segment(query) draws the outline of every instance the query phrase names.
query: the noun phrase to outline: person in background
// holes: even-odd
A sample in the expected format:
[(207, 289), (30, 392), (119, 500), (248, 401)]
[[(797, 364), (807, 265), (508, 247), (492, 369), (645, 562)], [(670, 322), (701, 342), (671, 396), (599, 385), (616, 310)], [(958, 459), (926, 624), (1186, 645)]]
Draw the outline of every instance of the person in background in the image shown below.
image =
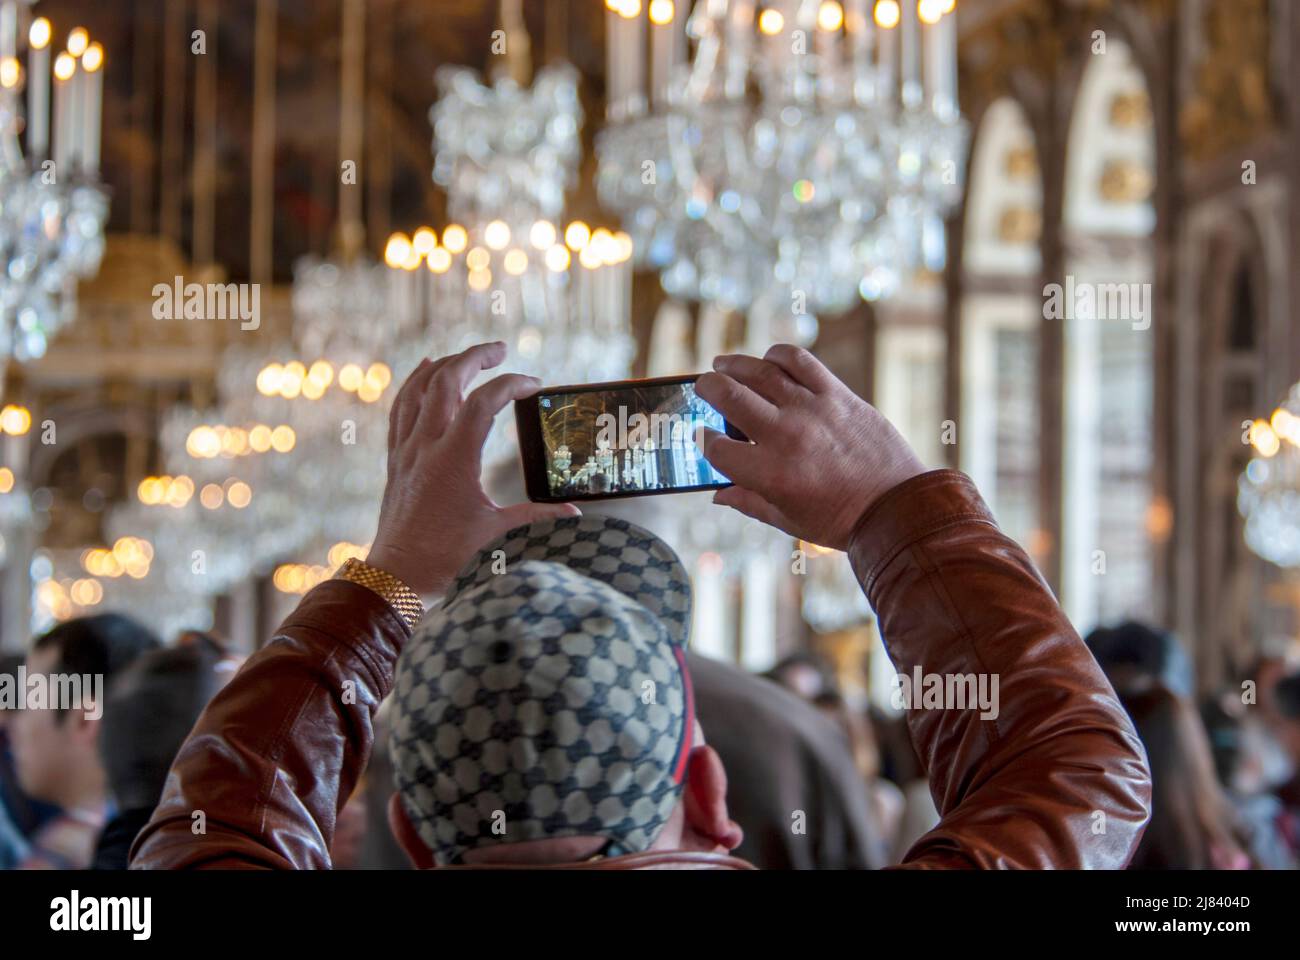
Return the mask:
[(1255, 718), (1247, 714), (1239, 696), (1230, 694), (1205, 703), (1200, 711), (1208, 736), (1217, 777), (1236, 811), (1249, 843), (1248, 851), (1252, 861), (1265, 869), (1291, 869), (1295, 867), (1295, 851), (1290, 848), (1283, 831), (1285, 807), (1271, 789), (1275, 784), (1269, 774), (1266, 735)]
[(893, 863), (896, 859), (890, 855), (897, 844), (898, 833), (904, 811), (904, 794), (898, 786), (882, 776), (880, 751), (868, 712), (853, 710), (838, 691), (825, 691), (814, 700), (813, 705), (836, 724), (850, 750), (860, 777), (868, 792), (875, 833), (882, 839), (884, 855)]
[[(58, 815), (58, 807), (34, 800), (23, 792), (18, 783), (7, 724), (16, 712), (0, 706), (0, 870), (13, 870), (26, 855), (29, 848), (28, 837), (37, 830), (42, 823)], [(0, 657), (0, 677), (8, 677), (7, 683), (16, 683), (17, 672), (24, 659), (21, 655), (13, 654)]]
[[(729, 665), (691, 652), (686, 659), (694, 685), (697, 714), (727, 773), (727, 804), (730, 815), (745, 833), (736, 854), (762, 869), (863, 869), (887, 865), (890, 843), (873, 817), (870, 793), (856, 766), (847, 740), (812, 706), (776, 684)], [(795, 811), (803, 811), (803, 824), (794, 822)]]
[(1283, 806), (1282, 831), (1291, 850), (1300, 850), (1300, 673), (1288, 673), (1266, 688), (1261, 686), (1261, 704), (1265, 709), (1265, 717), (1271, 720), (1270, 727), (1276, 739), (1291, 762), (1290, 774), (1276, 790), (1278, 797)]
[(1184, 698), (1194, 698), (1194, 672), (1189, 655), (1173, 634), (1135, 621), (1126, 621), (1116, 626), (1095, 628), (1085, 639), (1087, 646), (1119, 694), (1131, 691), (1136, 692), (1158, 684)]
[(100, 870), (126, 870), (130, 847), (140, 829), (147, 823), (161, 795), (171, 763), (207, 703), (232, 675), (231, 661), (218, 641), (208, 635), (191, 633), (182, 638), (183, 645), (151, 651), (138, 658), (117, 677), (109, 692), (100, 744), (100, 751), (115, 812), (98, 839), (92, 868)]
[(1152, 777), (1151, 818), (1129, 867), (1135, 870), (1249, 869), (1253, 865), (1246, 851), (1248, 843), (1236, 812), (1216, 779), (1209, 741), (1196, 711), (1190, 702), (1162, 686), (1156, 685), (1120, 697), (1145, 746)]
[[(9, 722), (20, 787), (34, 798), (59, 805), (62, 813), (45, 824), (32, 836), (30, 848), (19, 869), (85, 869), (91, 865), (99, 835), (108, 819), (109, 803), (106, 771), (99, 755), (99, 743), (108, 709), (92, 702), (93, 693), (86, 691), (81, 705), (70, 709), (20, 709)], [(137, 658), (161, 646), (155, 634), (127, 616), (111, 613), (65, 621), (36, 639), (26, 661), (27, 675), (77, 675), (97, 678), (106, 692), (113, 680)]]
[(830, 666), (818, 655), (807, 651), (798, 651), (785, 657), (763, 675), (808, 702), (813, 703), (821, 694), (835, 691), (835, 680)]

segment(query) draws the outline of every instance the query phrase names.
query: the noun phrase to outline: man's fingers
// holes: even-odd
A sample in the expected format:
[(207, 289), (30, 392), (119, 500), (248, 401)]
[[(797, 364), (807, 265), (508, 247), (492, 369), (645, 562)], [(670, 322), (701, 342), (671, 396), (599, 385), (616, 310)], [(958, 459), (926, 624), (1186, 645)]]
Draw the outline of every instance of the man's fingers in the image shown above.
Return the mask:
[(755, 459), (759, 456), (758, 448), (753, 444), (732, 439), (710, 428), (701, 427), (696, 431), (695, 441), (709, 464), (733, 483), (748, 485), (752, 483), (759, 471), (759, 466)]
[(714, 497), (714, 503), (730, 507), (747, 516), (792, 534), (792, 525), (788, 518), (778, 509), (752, 490), (739, 486), (733, 486), (718, 491)]
[(738, 427), (751, 439), (757, 440), (765, 434), (778, 416), (777, 408), (753, 390), (724, 373), (710, 372), (700, 376), (696, 382), (695, 393), (716, 409), (730, 423)]
[(455, 418), (465, 391), (480, 372), (498, 366), (505, 359), (506, 349), (504, 342), (497, 341), (489, 343), (478, 344), (442, 361), (423, 400), (420, 417), (427, 422), (419, 427), (423, 433), (440, 436)]
[(455, 428), (460, 436), (463, 454), (477, 458), (480, 454), (497, 414), (512, 400), (519, 399), (537, 391), (541, 385), (540, 379), (520, 374), (502, 374), (475, 389), (466, 399), (456, 419)]
[(779, 366), (769, 361), (750, 356), (737, 354), (720, 356), (714, 359), (714, 369), (729, 376), (738, 382), (750, 388), (777, 407), (784, 406), (808, 394), (807, 389), (795, 381)]
[(441, 361), (435, 362), (425, 357), (408, 377), (395, 398), (390, 413), (389, 436), (389, 451), (394, 450), (410, 433), (414, 426), (428, 382), (435, 373)]
[(836, 377), (808, 350), (788, 344), (775, 344), (765, 354), (763, 358), (781, 368), (793, 380), (814, 393), (826, 392), (839, 383)]

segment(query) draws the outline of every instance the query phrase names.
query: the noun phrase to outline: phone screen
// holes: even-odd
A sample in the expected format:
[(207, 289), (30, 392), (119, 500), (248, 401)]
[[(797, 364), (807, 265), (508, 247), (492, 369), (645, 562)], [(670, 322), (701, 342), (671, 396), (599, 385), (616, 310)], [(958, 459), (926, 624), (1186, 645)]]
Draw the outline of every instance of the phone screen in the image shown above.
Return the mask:
[(643, 381), (539, 393), (535, 399), (549, 497), (560, 499), (618, 496), (716, 488), (728, 485), (730, 481), (706, 462), (694, 439), (696, 429), (703, 425), (722, 432), (727, 429), (723, 416), (695, 394), (694, 378), (671, 381)]

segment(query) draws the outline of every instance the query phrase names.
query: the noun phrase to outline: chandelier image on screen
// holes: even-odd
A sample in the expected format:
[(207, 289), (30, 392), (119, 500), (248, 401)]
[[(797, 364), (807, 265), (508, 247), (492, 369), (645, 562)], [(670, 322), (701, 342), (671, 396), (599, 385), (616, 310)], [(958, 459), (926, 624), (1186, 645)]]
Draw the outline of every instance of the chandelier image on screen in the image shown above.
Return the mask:
[(677, 491), (726, 486), (730, 482), (705, 460), (693, 437), (701, 425), (722, 432), (727, 428), (723, 416), (696, 395), (693, 380), (673, 383), (606, 385), (566, 392), (543, 392), (537, 401), (550, 495), (562, 498)]

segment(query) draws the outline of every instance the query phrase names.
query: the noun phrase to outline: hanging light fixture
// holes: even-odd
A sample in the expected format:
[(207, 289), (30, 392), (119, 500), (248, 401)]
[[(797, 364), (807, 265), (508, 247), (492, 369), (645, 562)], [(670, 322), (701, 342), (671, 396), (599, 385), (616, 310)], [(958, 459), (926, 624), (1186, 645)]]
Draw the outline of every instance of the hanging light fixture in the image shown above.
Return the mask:
[(943, 218), (959, 198), (967, 128), (958, 110), (956, 83), (956, 27), (953, 0), (766, 0), (698, 0), (689, 14), (686, 0), (607, 0), (608, 58), (607, 83), (608, 125), (598, 139), (598, 185), (603, 202), (620, 212), (641, 265), (656, 268), (669, 295), (749, 312), (750, 322), (772, 327), (772, 336), (810, 342), (816, 333), (815, 312), (847, 309), (857, 295), (870, 301), (889, 295), (913, 272), (943, 264)]
[[(11, 358), (24, 362), (44, 355), (51, 335), (75, 318), (77, 283), (96, 274), (104, 251), (104, 226), (108, 212), (108, 196), (98, 183), (104, 50), (82, 27), (69, 32), (64, 51), (54, 52), (52, 23), (44, 17), (29, 18), (30, 0), (0, 1), (0, 364)], [(26, 67), (18, 57), (20, 40), (26, 40)]]

